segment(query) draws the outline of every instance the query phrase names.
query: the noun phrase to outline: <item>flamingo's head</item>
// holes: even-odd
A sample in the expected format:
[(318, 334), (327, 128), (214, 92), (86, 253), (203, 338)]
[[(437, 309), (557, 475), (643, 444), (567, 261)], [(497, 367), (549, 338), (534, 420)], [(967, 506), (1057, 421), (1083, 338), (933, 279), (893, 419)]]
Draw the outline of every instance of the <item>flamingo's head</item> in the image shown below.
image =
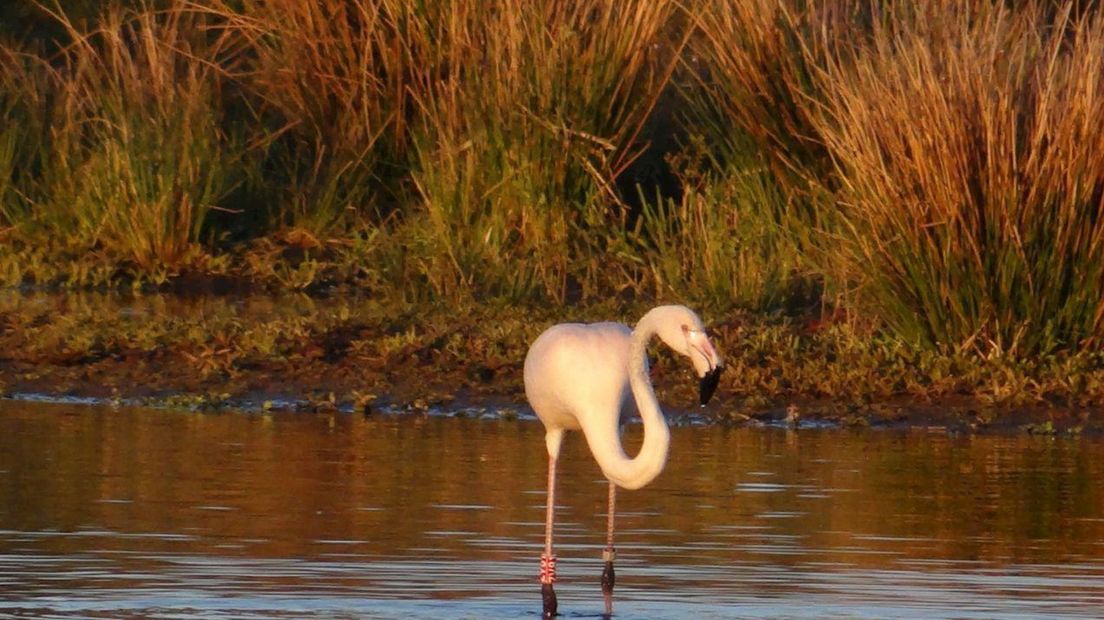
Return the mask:
[(723, 360), (713, 346), (701, 320), (692, 310), (683, 306), (667, 306), (664, 319), (657, 331), (660, 338), (677, 353), (689, 357), (700, 380), (700, 404), (704, 406), (711, 398), (717, 387), (723, 367)]

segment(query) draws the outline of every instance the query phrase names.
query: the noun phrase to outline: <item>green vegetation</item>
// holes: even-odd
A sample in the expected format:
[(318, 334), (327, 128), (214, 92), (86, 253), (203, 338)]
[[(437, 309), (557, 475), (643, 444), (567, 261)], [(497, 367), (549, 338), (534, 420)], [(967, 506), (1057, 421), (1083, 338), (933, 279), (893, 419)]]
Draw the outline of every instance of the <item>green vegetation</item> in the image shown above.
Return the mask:
[[(305, 294), (235, 298), (73, 293), (64, 296), (0, 294), (0, 392), (71, 394), (204, 409), (233, 407), (263, 410), (288, 401), (310, 410), (370, 408), (381, 402), (418, 412), (459, 399), (464, 406), (506, 396), (514, 404), (523, 398), (521, 368), (528, 345), (544, 327), (560, 318), (561, 309), (533, 309), (516, 306), (464, 305), (428, 310), (416, 304), (385, 306), (370, 299), (313, 297)], [(933, 420), (933, 424), (984, 426), (1029, 422), (1100, 430), (1102, 420), (1090, 413), (1104, 398), (1104, 364), (1100, 353), (1054, 354), (1028, 360), (920, 351), (888, 336), (872, 336), (844, 323), (825, 325), (752, 313), (733, 313), (724, 318), (706, 315), (727, 359), (717, 404), (704, 411), (721, 421), (741, 422), (752, 416), (781, 417), (786, 407), (803, 419), (827, 418), (850, 424)], [(667, 348), (656, 345), (653, 375), (662, 400), (671, 410), (696, 411), (697, 383)], [(603, 303), (580, 310), (579, 320), (619, 319), (630, 321), (648, 306)]]
[[(76, 288), (185, 286), (198, 281), (229, 281), (252, 289), (363, 292), (389, 308), (429, 302), (476, 307), (560, 307), (548, 319), (677, 298), (721, 318), (756, 311), (760, 325), (817, 325), (797, 346), (774, 338), (775, 353), (840, 358), (817, 341), (844, 329), (848, 350), (865, 349), (854, 372), (897, 373), (896, 381), (826, 379), (823, 395), (926, 393), (951, 381), (948, 393), (1032, 395), (1027, 400), (1082, 399), (1082, 388), (1054, 387), (1062, 371), (1078, 386), (1097, 372), (1104, 325), (1104, 58), (1104, 12), (1075, 0), (919, 4), (846, 0), (826, 8), (803, 0), (736, 0), (521, 3), (304, 0), (120, 0), (4, 9), (0, 43), (0, 283)], [(776, 398), (768, 382), (749, 381), (758, 396)], [(789, 384), (816, 393), (811, 376)]]

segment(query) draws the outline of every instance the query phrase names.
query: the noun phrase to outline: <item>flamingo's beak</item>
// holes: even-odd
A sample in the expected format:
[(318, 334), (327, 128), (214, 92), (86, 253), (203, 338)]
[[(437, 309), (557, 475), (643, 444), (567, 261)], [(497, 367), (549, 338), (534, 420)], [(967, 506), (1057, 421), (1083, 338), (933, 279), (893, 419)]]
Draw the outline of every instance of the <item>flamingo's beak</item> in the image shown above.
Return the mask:
[(704, 407), (712, 397), (718, 385), (723, 366), (722, 364), (718, 364), (710, 370), (701, 378), (699, 387), (700, 389), (700, 404)]

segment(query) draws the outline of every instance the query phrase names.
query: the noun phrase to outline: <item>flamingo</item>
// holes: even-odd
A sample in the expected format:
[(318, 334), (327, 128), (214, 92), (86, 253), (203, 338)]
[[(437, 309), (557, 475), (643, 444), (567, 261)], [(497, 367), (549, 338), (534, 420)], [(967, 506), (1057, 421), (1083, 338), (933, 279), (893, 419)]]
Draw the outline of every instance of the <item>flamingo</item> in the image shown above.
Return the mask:
[[(710, 342), (700, 319), (691, 309), (680, 305), (663, 305), (648, 311), (633, 329), (617, 322), (556, 324), (545, 331), (532, 343), (524, 363), (524, 382), (527, 399), (546, 430), (545, 441), (549, 458), (544, 551), (540, 564), (544, 618), (556, 616), (557, 602), (554, 590), (556, 557), (553, 553), (553, 535), (556, 465), (565, 431), (581, 429), (592, 454), (609, 482), (607, 525), (607, 542), (603, 555), (602, 585), (607, 614), (611, 614), (615, 555), (613, 541), (616, 488), (639, 489), (658, 477), (666, 462), (669, 443), (669, 431), (648, 375), (647, 345), (654, 335), (677, 353), (690, 358), (700, 380), (700, 402), (704, 407), (716, 388), (724, 364)], [(628, 458), (621, 445), (621, 427), (634, 405), (644, 423), (643, 445), (635, 458)]]

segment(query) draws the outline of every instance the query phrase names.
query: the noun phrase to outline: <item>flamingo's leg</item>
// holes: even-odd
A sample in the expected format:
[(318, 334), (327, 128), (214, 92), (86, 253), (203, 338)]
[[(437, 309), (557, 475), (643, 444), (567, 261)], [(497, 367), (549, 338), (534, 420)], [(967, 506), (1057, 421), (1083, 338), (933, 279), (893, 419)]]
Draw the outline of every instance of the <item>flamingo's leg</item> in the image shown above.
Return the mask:
[(558, 444), (555, 451), (551, 450), (551, 440), (548, 467), (548, 480), (546, 512), (546, 528), (544, 552), (541, 557), (539, 574), (542, 587), (543, 613), (543, 618), (553, 618), (557, 613), (557, 601), (553, 585), (555, 581), (556, 563), (556, 557), (553, 553), (553, 533), (555, 498), (555, 480), (557, 459), (554, 453), (558, 453)]
[(615, 582), (614, 562), (615, 558), (615, 549), (613, 543), (615, 512), (616, 486), (611, 480), (609, 484), (607, 535), (607, 544), (603, 552), (604, 567), (601, 580), (607, 615), (612, 614), (612, 594)]

